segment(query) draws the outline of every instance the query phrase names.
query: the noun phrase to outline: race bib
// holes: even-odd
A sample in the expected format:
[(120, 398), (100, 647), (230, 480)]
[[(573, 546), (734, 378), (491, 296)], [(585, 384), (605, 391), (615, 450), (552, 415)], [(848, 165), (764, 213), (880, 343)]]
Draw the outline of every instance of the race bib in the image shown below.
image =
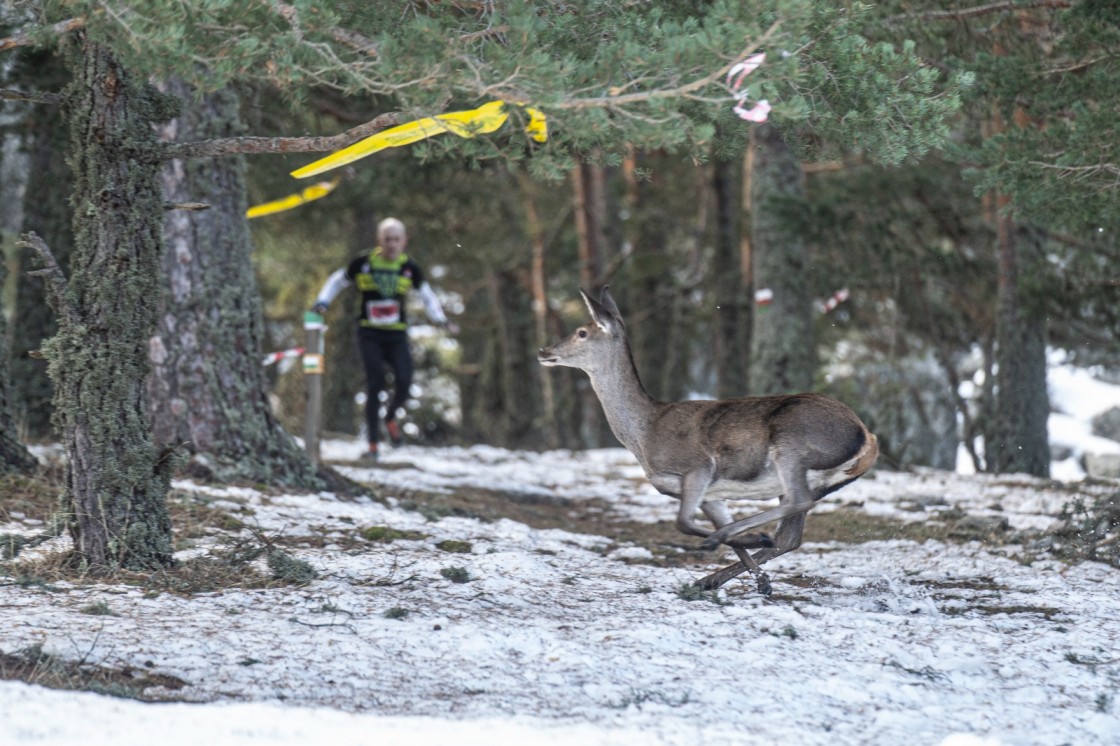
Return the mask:
[(401, 319), (400, 306), (399, 302), (395, 300), (371, 300), (366, 303), (366, 319), (372, 325), (379, 326), (390, 325), (399, 323)]

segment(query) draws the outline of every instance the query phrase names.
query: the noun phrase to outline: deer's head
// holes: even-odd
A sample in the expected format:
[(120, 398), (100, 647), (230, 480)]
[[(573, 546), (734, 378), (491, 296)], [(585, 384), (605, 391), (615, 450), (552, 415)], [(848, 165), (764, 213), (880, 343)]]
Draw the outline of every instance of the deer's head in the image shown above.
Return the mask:
[(591, 315), (591, 323), (578, 327), (569, 337), (538, 351), (538, 360), (543, 366), (566, 366), (581, 369), (590, 373), (607, 365), (621, 356), (624, 360), (628, 354), (625, 333), (625, 326), (619, 310), (607, 286), (603, 286), (598, 302), (580, 289), (580, 293)]

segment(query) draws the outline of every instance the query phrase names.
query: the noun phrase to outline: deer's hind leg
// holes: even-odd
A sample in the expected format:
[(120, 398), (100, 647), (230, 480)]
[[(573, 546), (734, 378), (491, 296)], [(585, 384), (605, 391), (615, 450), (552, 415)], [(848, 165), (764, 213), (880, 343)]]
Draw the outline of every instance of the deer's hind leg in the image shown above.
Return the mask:
[[(773, 541), (764, 534), (740, 535), (728, 542), (740, 560), (697, 581), (696, 585), (706, 590), (712, 590), (720, 587), (730, 580), (748, 571), (756, 578), (760, 592), (764, 595), (770, 596), (770, 584), (768, 576), (762, 571), (757, 562), (746, 550), (750, 548), (773, 547)], [(701, 509), (717, 528), (733, 522), (730, 512), (723, 501), (709, 501), (701, 504)]]
[(807, 511), (814, 505), (815, 500), (809, 484), (807, 471), (799, 464), (779, 466), (778, 471), (784, 490), (780, 502), (791, 509), (790, 513), (781, 518), (775, 536), (774, 546), (760, 550), (753, 555), (753, 559), (760, 564), (796, 549), (801, 545)]
[(752, 559), (761, 565), (769, 560), (798, 548), (801, 544), (806, 515), (805, 511), (781, 518), (774, 540), (774, 546), (762, 549), (753, 555)]
[(778, 506), (723, 526), (709, 534), (703, 545), (704, 549), (713, 549), (721, 543), (731, 543), (737, 535), (774, 521), (780, 521), (778, 533), (775, 538), (775, 547), (756, 552), (755, 559), (761, 562), (797, 548), (800, 544), (804, 523), (804, 515), (814, 504), (813, 495), (808, 482), (807, 471), (797, 463), (782, 463), (776, 455), (772, 457), (782, 488)]

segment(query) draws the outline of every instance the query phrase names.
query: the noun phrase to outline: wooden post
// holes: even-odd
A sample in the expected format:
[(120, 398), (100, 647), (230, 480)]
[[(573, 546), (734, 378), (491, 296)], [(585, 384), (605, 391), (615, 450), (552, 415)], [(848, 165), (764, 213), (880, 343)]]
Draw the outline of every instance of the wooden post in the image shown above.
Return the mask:
[(322, 315), (309, 311), (304, 313), (305, 351), (302, 358), (307, 390), (304, 430), (305, 450), (312, 463), (319, 464), (320, 460), (319, 438), (322, 403), (322, 376), (324, 372), (324, 347), (326, 326)]

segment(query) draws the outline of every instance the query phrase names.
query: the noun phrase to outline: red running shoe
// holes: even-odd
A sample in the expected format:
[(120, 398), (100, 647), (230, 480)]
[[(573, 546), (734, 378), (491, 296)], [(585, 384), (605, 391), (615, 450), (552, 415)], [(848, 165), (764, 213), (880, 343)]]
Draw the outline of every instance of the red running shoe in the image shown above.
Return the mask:
[(403, 442), (403, 438), (400, 426), (395, 420), (390, 420), (385, 423), (386, 430), (388, 434), (391, 444), (395, 447), (402, 445)]

